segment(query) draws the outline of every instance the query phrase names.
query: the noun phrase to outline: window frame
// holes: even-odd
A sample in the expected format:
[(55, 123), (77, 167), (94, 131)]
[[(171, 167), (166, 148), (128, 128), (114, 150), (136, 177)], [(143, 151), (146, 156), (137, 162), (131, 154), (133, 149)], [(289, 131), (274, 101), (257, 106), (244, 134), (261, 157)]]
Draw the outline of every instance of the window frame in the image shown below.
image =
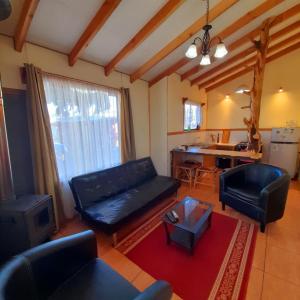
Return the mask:
[[(195, 131), (199, 130), (201, 128), (203, 119), (202, 112), (202, 103), (197, 101), (191, 100), (187, 98), (183, 98), (183, 130), (184, 132)], [(186, 129), (185, 126), (185, 115), (186, 111), (185, 110), (185, 105), (187, 104), (194, 105), (199, 107), (199, 118), (200, 122), (199, 123), (196, 127), (197, 128)]]

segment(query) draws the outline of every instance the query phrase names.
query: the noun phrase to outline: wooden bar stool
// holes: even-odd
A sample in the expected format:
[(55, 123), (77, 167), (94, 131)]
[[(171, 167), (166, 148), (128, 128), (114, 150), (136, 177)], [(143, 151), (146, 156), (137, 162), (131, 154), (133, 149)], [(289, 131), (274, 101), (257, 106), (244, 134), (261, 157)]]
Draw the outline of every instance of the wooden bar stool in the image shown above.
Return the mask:
[(195, 171), (199, 166), (199, 164), (193, 163), (186, 163), (186, 162), (176, 166), (176, 172), (175, 177), (180, 181), (188, 183), (190, 188), (192, 187)]
[[(194, 183), (194, 187), (195, 189), (197, 184), (201, 184), (215, 187), (215, 190), (217, 190), (219, 176), (220, 170), (216, 167), (205, 167), (201, 166), (203, 167), (198, 167), (195, 171)], [(213, 176), (213, 181), (214, 182), (210, 183), (203, 182), (203, 178), (208, 174), (212, 174)]]

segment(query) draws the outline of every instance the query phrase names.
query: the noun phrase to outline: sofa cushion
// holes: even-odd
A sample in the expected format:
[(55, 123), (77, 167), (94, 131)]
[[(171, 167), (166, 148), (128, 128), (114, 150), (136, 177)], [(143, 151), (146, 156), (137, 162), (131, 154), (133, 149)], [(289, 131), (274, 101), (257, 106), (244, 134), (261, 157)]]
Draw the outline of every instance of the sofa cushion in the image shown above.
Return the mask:
[(177, 190), (178, 186), (178, 182), (172, 178), (163, 176), (157, 176), (140, 185), (125, 192), (95, 204), (85, 209), (85, 213), (92, 219), (106, 224), (115, 224), (131, 214), (135, 211), (143, 207), (152, 201), (153, 201), (162, 194), (176, 187)]
[(81, 203), (77, 203), (77, 207), (84, 208), (91, 206), (95, 203), (106, 199), (112, 197), (138, 185), (145, 181), (150, 179), (157, 175), (151, 159), (149, 157), (141, 159), (135, 161), (131, 161), (125, 164), (104, 170), (83, 175), (72, 178), (71, 183), (72, 190), (75, 195), (75, 200)]
[(260, 193), (262, 189), (259, 185), (250, 183), (249, 182), (242, 185), (240, 183), (238, 184), (234, 184), (232, 183), (226, 187), (227, 192), (237, 197), (242, 200), (247, 202), (252, 203), (255, 205), (259, 205)]
[(71, 299), (86, 300), (120, 300), (118, 299), (127, 300), (132, 300), (140, 294), (138, 290), (132, 286), (129, 282), (112, 269), (105, 263), (99, 259), (95, 259), (86, 265), (65, 282), (53, 293), (49, 299), (54, 300), (66, 300)]

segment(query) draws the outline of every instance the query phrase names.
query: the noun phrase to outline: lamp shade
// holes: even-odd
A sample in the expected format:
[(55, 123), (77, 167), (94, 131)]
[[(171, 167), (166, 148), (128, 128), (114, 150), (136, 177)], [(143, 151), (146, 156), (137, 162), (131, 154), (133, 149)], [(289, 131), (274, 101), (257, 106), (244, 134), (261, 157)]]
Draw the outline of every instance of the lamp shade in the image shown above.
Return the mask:
[(246, 85), (242, 85), (238, 87), (235, 91), (235, 93), (239, 94), (243, 94), (245, 92), (250, 92), (250, 90)]
[(214, 56), (217, 58), (221, 58), (225, 56), (226, 56), (226, 55), (228, 52), (226, 48), (224, 43), (222, 42), (221, 42), (217, 45), (216, 50)]
[(203, 55), (200, 62), (200, 65), (210, 65), (211, 63), (209, 54), (205, 54), (207, 55)]
[(195, 43), (192, 43), (187, 50), (185, 54), (185, 56), (192, 59), (193, 58), (197, 57), (197, 48)]

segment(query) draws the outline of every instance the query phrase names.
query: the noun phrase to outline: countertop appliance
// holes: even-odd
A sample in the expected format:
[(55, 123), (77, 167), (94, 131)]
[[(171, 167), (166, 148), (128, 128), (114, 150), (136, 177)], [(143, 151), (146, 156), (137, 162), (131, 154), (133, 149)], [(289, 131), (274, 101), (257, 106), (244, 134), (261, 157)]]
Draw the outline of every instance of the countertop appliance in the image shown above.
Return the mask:
[(284, 169), (286, 169), (291, 177), (292, 179), (296, 174), (297, 170), (298, 156), (299, 148), (300, 132), (300, 128), (273, 128), (272, 131), (270, 149), (270, 156), (269, 163), (272, 165), (278, 166)]

